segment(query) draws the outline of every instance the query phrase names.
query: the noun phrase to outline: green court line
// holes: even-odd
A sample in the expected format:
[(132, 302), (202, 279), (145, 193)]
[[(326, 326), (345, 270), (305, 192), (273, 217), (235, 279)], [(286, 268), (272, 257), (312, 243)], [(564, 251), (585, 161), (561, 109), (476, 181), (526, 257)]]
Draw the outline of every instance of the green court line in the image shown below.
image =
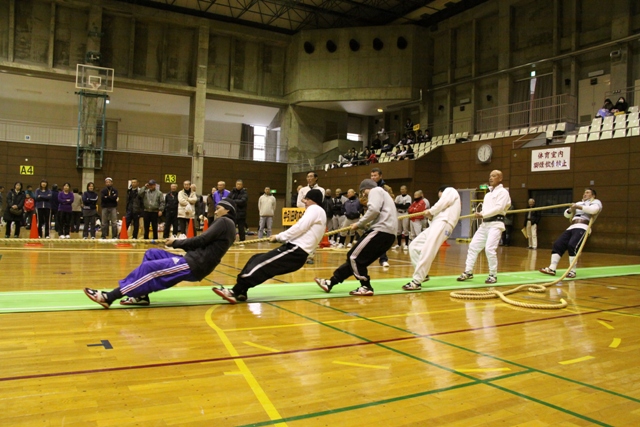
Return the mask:
[[(441, 340), (427, 335), (423, 335), (381, 322), (377, 320), (353, 314), (335, 307), (324, 305), (314, 301), (307, 302), (332, 310), (346, 314), (384, 326), (422, 338), (425, 338), (435, 342), (449, 346), (464, 351), (469, 352), (519, 367), (519, 368), (550, 376), (561, 380), (573, 383), (622, 398), (638, 403), (640, 403), (640, 399), (629, 396), (613, 391), (602, 388), (591, 384), (585, 383), (532, 367), (471, 349)], [(553, 318), (548, 319), (553, 321)], [(585, 315), (590, 313), (584, 313)]]
[[(495, 388), (502, 391), (543, 405), (575, 417), (602, 426), (611, 427), (613, 426), (549, 403), (514, 391), (497, 385), (488, 380), (483, 380), (451, 369), (438, 364), (380, 343), (374, 343), (375, 345), (404, 356), (441, 369), (450, 373), (461, 376), (472, 381), (471, 383), (465, 383), (457, 386), (453, 386), (449, 389), (466, 387), (466, 386), (482, 384)], [(437, 389), (412, 395), (400, 396), (375, 402), (371, 402), (364, 404), (307, 414), (286, 418), (244, 425), (240, 427), (251, 427), (264, 426), (319, 417), (347, 411), (360, 409), (364, 407), (369, 407), (408, 399), (418, 397), (425, 395), (441, 392)], [(272, 303), (266, 303), (269, 305), (305, 319), (353, 337), (365, 342), (373, 342), (368, 339), (293, 311)], [(527, 369), (521, 374), (530, 373), (534, 369)], [(413, 332), (405, 331), (410, 334), (415, 335)], [(312, 301), (308, 301), (315, 304), (320, 305)]]
[[(88, 299), (83, 293), (81, 289), (71, 290), (0, 292), (0, 313), (59, 311), (98, 309), (103, 309)], [(328, 294), (319, 289), (315, 282), (291, 283), (267, 283), (251, 289), (249, 302), (264, 302), (349, 297), (347, 290), (351, 287), (356, 288), (360, 283), (356, 281), (347, 281), (335, 291)], [(214, 295), (208, 284), (199, 286), (180, 286), (151, 294), (152, 306), (139, 308), (170, 307), (219, 304), (226, 302)], [(423, 284), (422, 292), (479, 288), (488, 288), (480, 276), (472, 281), (458, 282), (454, 279), (458, 276), (438, 276)], [(618, 276), (637, 275), (640, 271), (640, 265), (617, 266), (584, 268), (579, 270), (579, 277), (572, 280), (584, 280)], [(508, 272), (499, 274), (499, 283), (491, 286), (513, 286), (549, 282), (553, 278), (535, 271), (525, 271), (523, 272)], [(394, 278), (390, 279), (377, 279), (372, 282), (375, 287), (376, 295), (386, 295), (407, 293), (400, 288), (408, 282), (410, 278)], [(116, 285), (115, 281), (101, 287), (109, 290)], [(132, 308), (115, 303), (112, 308)], [(88, 286), (94, 287), (102, 285), (92, 283)], [(215, 278), (218, 273), (214, 272), (210, 277)]]

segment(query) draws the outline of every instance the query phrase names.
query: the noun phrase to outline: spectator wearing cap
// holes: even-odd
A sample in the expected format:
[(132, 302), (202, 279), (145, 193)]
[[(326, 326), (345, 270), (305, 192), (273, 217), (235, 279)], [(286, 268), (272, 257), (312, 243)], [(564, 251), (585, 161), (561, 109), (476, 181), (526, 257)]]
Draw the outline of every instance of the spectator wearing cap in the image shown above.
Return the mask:
[(149, 227), (151, 226), (154, 240), (158, 240), (158, 218), (161, 216), (165, 206), (165, 200), (163, 195), (157, 188), (157, 184), (155, 180), (151, 179), (140, 192), (138, 197), (141, 199), (143, 208), (144, 240), (149, 239)]
[(112, 238), (118, 238), (117, 227), (117, 206), (119, 199), (118, 194), (118, 190), (113, 187), (113, 182), (112, 178), (108, 177), (105, 180), (105, 187), (101, 191), (100, 197), (101, 213), (101, 222), (102, 238), (105, 239), (109, 238), (109, 229), (111, 226), (112, 234)]
[(363, 296), (372, 296), (374, 292), (367, 269), (368, 266), (389, 250), (395, 241), (398, 227), (398, 216), (394, 202), (390, 195), (372, 179), (364, 179), (360, 186), (361, 197), (367, 198), (367, 210), (364, 216), (357, 222), (351, 225), (351, 229), (364, 228), (368, 226), (367, 230), (353, 247), (348, 251), (346, 262), (336, 269), (330, 279), (315, 278), (316, 283), (328, 294), (335, 285), (343, 282), (353, 274), (360, 282), (360, 287), (350, 292), (350, 295)]
[(309, 254), (317, 247), (324, 234), (326, 226), (326, 213), (322, 207), (324, 195), (319, 189), (313, 189), (308, 191), (303, 200), (306, 208), (305, 213), (300, 220), (286, 231), (270, 237), (271, 242), (279, 242), (283, 245), (266, 253), (253, 255), (249, 260), (237, 277), (236, 285), (231, 289), (214, 287), (213, 291), (218, 295), (232, 304), (247, 300), (247, 293), (249, 289), (259, 285), (275, 276), (290, 273), (298, 270), (303, 267)]

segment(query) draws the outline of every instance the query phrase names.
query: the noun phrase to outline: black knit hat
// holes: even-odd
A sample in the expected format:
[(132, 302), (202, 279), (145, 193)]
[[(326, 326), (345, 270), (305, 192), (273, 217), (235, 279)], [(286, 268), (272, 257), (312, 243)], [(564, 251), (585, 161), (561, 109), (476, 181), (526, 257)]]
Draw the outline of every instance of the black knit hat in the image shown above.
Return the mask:
[(317, 189), (311, 189), (313, 190), (308, 191), (305, 197), (304, 198), (308, 199), (320, 206), (322, 206), (323, 199), (324, 197), (321, 191)]
[(234, 217), (236, 214), (236, 203), (231, 199), (226, 198), (217, 203), (220, 205), (225, 209), (228, 210)]

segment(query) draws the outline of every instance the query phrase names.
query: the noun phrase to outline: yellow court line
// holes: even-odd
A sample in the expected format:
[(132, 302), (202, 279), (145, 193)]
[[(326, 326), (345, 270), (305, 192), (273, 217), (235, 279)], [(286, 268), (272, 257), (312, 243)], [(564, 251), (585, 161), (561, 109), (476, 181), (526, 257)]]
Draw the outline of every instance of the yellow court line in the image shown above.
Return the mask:
[(504, 367), (506, 368), (488, 368), (468, 369), (455, 369), (456, 372), (464, 372), (462, 373), (469, 372), (499, 372), (512, 371), (510, 370), (512, 369)]
[[(330, 324), (350, 322), (369, 320), (375, 320), (388, 318), (416, 316), (427, 314), (438, 314), (447, 312), (466, 311), (466, 308), (458, 308), (454, 309), (411, 313), (406, 313), (380, 316), (368, 317), (367, 319), (355, 317), (348, 319), (341, 319), (325, 321), (322, 323)], [(308, 326), (313, 325), (317, 326), (317, 323), (310, 322), (306, 323), (301, 323), (278, 325), (255, 327), (240, 328), (224, 329), (225, 332), (247, 331), (272, 329), (293, 327)]]
[(264, 346), (254, 343), (248, 341), (244, 341), (246, 342), (242, 342), (246, 345), (252, 346), (256, 348), (272, 352), (277, 353), (281, 351), (279, 350)]
[[(234, 359), (234, 360), (239, 369), (265, 411), (271, 420), (281, 419), (281, 416), (264, 391), (243, 360), (238, 358)], [(213, 306), (205, 313), (205, 320), (210, 327), (215, 330), (221, 340), (232, 357), (238, 357), (240, 355), (226, 335), (223, 330), (218, 327), (212, 320), (212, 313), (219, 306)], [(278, 423), (277, 426), (286, 426), (286, 423)]]
[(583, 356), (585, 357), (558, 362), (559, 364), (566, 365), (582, 362), (587, 360), (594, 359), (594, 356)]
[(389, 367), (387, 366), (373, 365), (361, 364), (348, 362), (336, 361), (331, 362), (335, 364), (358, 367), (376, 369), (389, 369)]
[(609, 346), (611, 348), (616, 348), (620, 345), (621, 341), (621, 339), (619, 338), (614, 338)]
[(224, 375), (228, 376), (243, 375), (243, 373), (239, 371), (230, 371), (228, 372), (224, 372)]
[(599, 320), (597, 322), (609, 329), (614, 329), (614, 327), (607, 323)]

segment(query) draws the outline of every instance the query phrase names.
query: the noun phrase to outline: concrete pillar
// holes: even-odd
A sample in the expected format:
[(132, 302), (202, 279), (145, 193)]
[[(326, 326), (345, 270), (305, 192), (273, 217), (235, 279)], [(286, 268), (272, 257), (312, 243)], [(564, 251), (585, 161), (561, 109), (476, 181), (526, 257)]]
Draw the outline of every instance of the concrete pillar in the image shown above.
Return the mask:
[(15, 6), (15, 0), (10, 0), (9, 7), (9, 24), (8, 47), (8, 59), (7, 57), (8, 62), (14, 62), (15, 42), (15, 15), (16, 11)]
[[(507, 69), (511, 67), (511, 29), (512, 25), (511, 12), (511, 5), (507, 2), (499, 2), (499, 29), (498, 34), (500, 34), (501, 40), (499, 44), (498, 57), (498, 70)], [(498, 84), (497, 105), (507, 105), (511, 103), (510, 93), (511, 91), (511, 76), (508, 74), (501, 74), (498, 78)], [(509, 117), (505, 115), (499, 118), (498, 129), (509, 129)]]
[[(611, 47), (611, 90), (620, 90), (626, 93), (625, 89), (633, 85), (630, 49), (628, 43), (617, 47)], [(630, 2), (611, 2), (612, 15), (611, 30), (611, 38), (614, 40), (631, 35), (631, 17)]]
[(197, 186), (197, 191), (202, 194), (203, 188), (203, 178), (204, 164), (203, 147), (205, 130), (206, 110), (207, 74), (208, 60), (209, 26), (200, 26), (198, 32), (198, 43), (196, 65), (196, 89), (195, 94), (191, 96), (189, 123), (189, 132), (192, 139), (190, 143), (189, 151), (192, 155), (192, 163), (191, 182)]

